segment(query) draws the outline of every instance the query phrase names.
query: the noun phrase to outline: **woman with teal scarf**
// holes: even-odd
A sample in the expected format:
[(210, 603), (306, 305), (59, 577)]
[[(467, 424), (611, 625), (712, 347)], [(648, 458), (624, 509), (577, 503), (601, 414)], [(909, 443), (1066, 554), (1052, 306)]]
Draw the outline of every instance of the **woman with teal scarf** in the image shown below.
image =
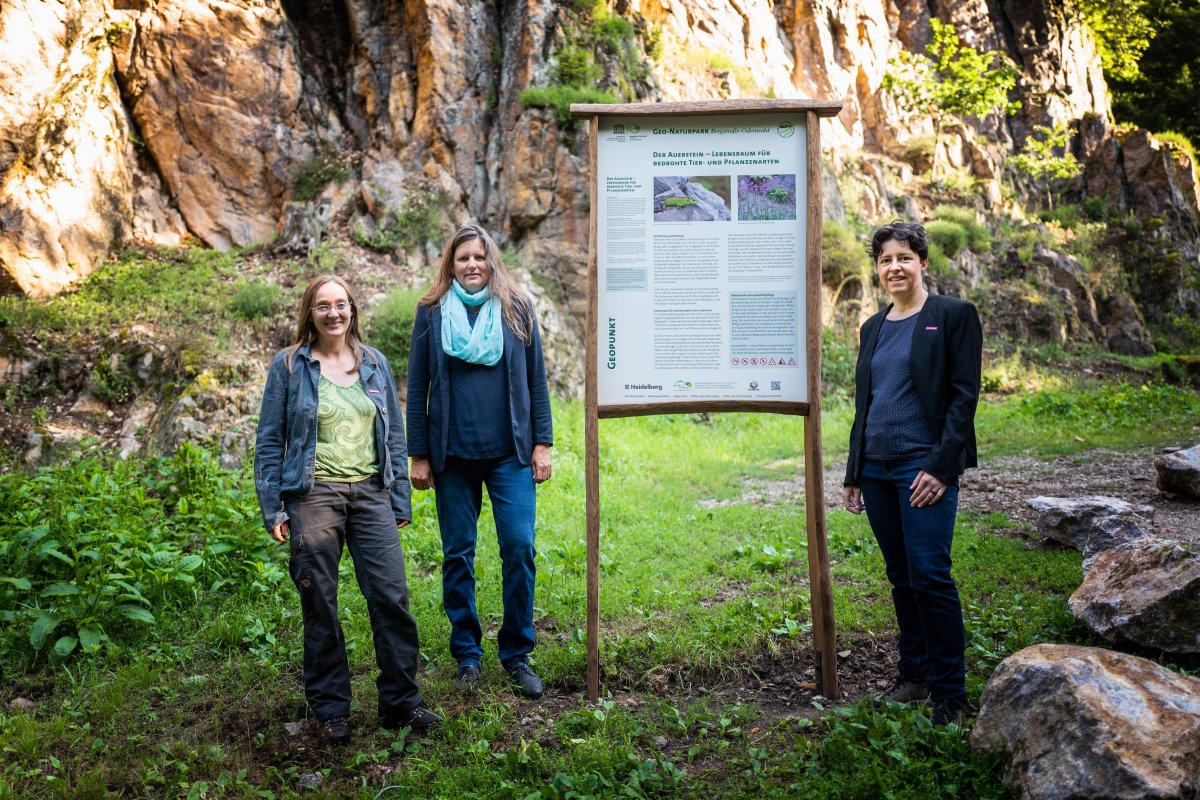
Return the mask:
[(456, 687), (469, 691), (480, 681), (483, 654), (482, 631), (476, 607), (474, 560), (483, 486), (489, 491), (502, 562), (503, 621), (497, 636), (497, 658), (523, 697), (538, 698), (544, 685), (528, 663), (534, 645), (533, 606), (535, 575), (534, 525), (536, 513), (536, 485), (551, 477), (552, 420), (540, 335), (531, 303), (508, 274), (494, 240), (480, 227), (466, 226), (455, 234), (446, 247), (434, 285), (418, 302), (409, 361), (407, 424), (413, 488), (434, 491), (443, 548), (443, 602), (451, 624), (450, 651), (457, 662)]

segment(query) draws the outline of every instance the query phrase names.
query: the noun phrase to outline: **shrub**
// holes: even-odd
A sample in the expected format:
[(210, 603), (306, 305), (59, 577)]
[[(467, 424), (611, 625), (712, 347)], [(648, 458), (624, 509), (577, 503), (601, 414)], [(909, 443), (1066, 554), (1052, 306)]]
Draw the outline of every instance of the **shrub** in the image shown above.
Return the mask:
[(371, 306), (365, 320), (365, 334), (368, 343), (382, 352), (389, 362), (398, 382), (406, 375), (410, 343), (417, 301), (424, 294), (424, 290), (400, 288), (392, 291)]
[(6, 658), (43, 659), (50, 653), (60, 659), (136, 640), (155, 624), (155, 611), (167, 606), (194, 602), (202, 589), (213, 592), (225, 587), (254, 591), (274, 591), (285, 573), (271, 561), (274, 549), (263, 532), (250, 478), (221, 470), (215, 455), (185, 443), (170, 457), (142, 461), (92, 457), (27, 474), (16, 472), (0, 474), (0, 505), (7, 511), (0, 519), (0, 647)]
[(350, 168), (339, 160), (338, 154), (333, 151), (325, 150), (316, 153), (301, 165), (297, 175), (293, 196), (294, 201), (305, 202), (315, 199), (331, 183), (339, 183), (349, 176)]
[(937, 242), (931, 240), (929, 247), (929, 268), (932, 273), (936, 275), (950, 275), (952, 271), (949, 260)]
[(575, 122), (570, 113), (570, 106), (574, 103), (599, 103), (610, 104), (619, 102), (619, 98), (612, 93), (601, 89), (591, 88), (578, 88), (567, 86), (551, 86), (549, 87), (532, 87), (521, 92), (518, 97), (521, 103), (528, 107), (540, 107), (554, 109), (556, 121), (561, 128), (568, 129), (573, 127)]
[(1083, 211), (1085, 216), (1092, 221), (1104, 221), (1109, 216), (1109, 203), (1107, 198), (1102, 196), (1090, 196), (1083, 199)]
[(391, 252), (399, 248), (410, 250), (422, 250), (427, 242), (438, 237), (441, 232), (442, 212), (449, 202), (444, 192), (418, 184), (406, 186), (406, 195), (397, 209), (385, 211), (372, 230), (368, 230), (360, 223), (355, 226), (353, 233), (355, 241), (362, 246), (383, 252)]
[(1193, 164), (1200, 168), (1200, 162), (1197, 161), (1196, 149), (1190, 139), (1184, 134), (1173, 130), (1155, 134), (1155, 136), (1176, 154), (1186, 155), (1191, 160)]
[(823, 224), (822, 237), (822, 280), (826, 286), (837, 288), (845, 281), (852, 279), (860, 274), (868, 259), (864, 246), (850, 230), (834, 220), (826, 219)]
[(275, 284), (259, 280), (238, 280), (234, 285), (229, 304), (229, 309), (235, 316), (248, 321), (252, 321), (273, 316), (283, 305), (285, 297), (283, 289)]
[(932, 245), (936, 244), (945, 256), (951, 258), (957, 257), (960, 251), (966, 247), (969, 239), (967, 231), (958, 223), (943, 219), (936, 219), (926, 223), (925, 228)]
[(991, 249), (991, 234), (987, 227), (978, 221), (974, 209), (966, 207), (946, 204), (941, 204), (934, 209), (933, 216), (934, 220), (945, 220), (958, 224), (967, 232), (967, 245), (973, 252), (981, 252)]

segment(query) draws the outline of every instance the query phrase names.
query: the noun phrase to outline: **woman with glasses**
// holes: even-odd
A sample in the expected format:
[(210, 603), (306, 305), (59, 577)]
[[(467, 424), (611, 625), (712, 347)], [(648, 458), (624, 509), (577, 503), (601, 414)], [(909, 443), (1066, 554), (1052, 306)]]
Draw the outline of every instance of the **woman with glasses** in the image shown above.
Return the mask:
[(273, 356), (267, 376), (256, 437), (255, 484), (265, 526), (277, 542), (291, 542), (290, 574), (300, 594), (304, 632), (304, 678), (307, 703), (321, 725), (321, 735), (334, 744), (346, 744), (350, 736), (351, 684), (337, 602), (339, 565), (344, 544), (350, 550), (360, 588), (366, 600), (375, 644), (379, 716), (384, 727), (426, 729), (443, 721), (425, 707), (417, 682), (419, 648), (417, 625), (408, 608), (409, 597), (398, 530), (412, 520), (403, 421), (392, 373), (384, 355), (361, 342), (358, 310), (349, 287), (340, 277), (325, 274), (311, 279), (300, 301), (293, 344)]
[(497, 636), (499, 661), (523, 696), (537, 699), (543, 692), (543, 683), (527, 663), (535, 642), (533, 619), (535, 574), (534, 530), (536, 505), (535, 485), (551, 477), (552, 418), (540, 337), (531, 302), (509, 276), (494, 240), (478, 226), (465, 226), (454, 235), (446, 247), (434, 285), (418, 302), (411, 344), (408, 385), (408, 435), (412, 457), (412, 486), (434, 491), (443, 548), (443, 600), (451, 625), (450, 650), (457, 663), (456, 687), (471, 690), (479, 680), (483, 653), (481, 624), (476, 610), (474, 560), (483, 485), (488, 488), (502, 562), (503, 621)]

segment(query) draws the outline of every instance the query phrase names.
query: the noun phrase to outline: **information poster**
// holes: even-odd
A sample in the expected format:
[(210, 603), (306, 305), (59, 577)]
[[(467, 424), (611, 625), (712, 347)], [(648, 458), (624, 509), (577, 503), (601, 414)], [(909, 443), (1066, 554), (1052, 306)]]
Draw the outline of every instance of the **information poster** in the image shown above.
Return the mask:
[(669, 402), (737, 400), (807, 402), (806, 323), (806, 204), (807, 192), (805, 115), (796, 112), (730, 116), (600, 117), (597, 147), (597, 397), (601, 406)]

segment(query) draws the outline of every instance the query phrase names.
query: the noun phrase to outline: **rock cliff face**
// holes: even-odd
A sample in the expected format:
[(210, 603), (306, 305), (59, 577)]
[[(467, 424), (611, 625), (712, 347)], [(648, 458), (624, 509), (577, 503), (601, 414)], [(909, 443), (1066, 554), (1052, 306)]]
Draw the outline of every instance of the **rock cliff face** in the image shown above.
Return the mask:
[[(582, 311), (588, 219), (586, 139), (559, 126), (550, 110), (523, 106), (520, 91), (551, 82), (584, 3), (343, 0), (9, 0), (0, 10), (0, 271), (2, 289), (36, 295), (53, 294), (129, 238), (171, 244), (188, 232), (218, 249), (268, 241), (313, 202), (368, 229), (417, 191), (445, 197), (446, 227), (473, 218), (492, 228), (574, 313)], [(1197, 188), (1192, 171), (1143, 134), (1116, 137), (1109, 122), (1109, 100), (1092, 37), (1053, 1), (973, 0), (945, 5), (921, 0), (614, 0), (609, 8), (634, 23), (633, 57), (654, 66), (647, 80), (624, 86), (628, 98), (665, 101), (739, 96), (814, 97), (843, 102), (841, 115), (822, 124), (828, 160), (871, 217), (892, 213), (892, 192), (879, 161), (900, 153), (909, 137), (931, 130), (929, 120), (903, 115), (880, 86), (889, 59), (901, 48), (920, 51), (927, 43), (934, 9), (974, 48), (1000, 50), (1021, 68), (1021, 113), (953, 127), (944, 137), (945, 158), (988, 182), (988, 200), (999, 205), (1001, 161), (1036, 124), (1082, 120), (1079, 153), (1089, 168), (1079, 184), (1091, 193), (1107, 193), (1115, 207), (1171, 215), (1195, 227)], [(314, 163), (336, 162), (349, 180), (311, 186)], [(827, 215), (838, 216), (842, 198), (828, 191)], [(600, 82), (622, 82), (606, 64)]]

